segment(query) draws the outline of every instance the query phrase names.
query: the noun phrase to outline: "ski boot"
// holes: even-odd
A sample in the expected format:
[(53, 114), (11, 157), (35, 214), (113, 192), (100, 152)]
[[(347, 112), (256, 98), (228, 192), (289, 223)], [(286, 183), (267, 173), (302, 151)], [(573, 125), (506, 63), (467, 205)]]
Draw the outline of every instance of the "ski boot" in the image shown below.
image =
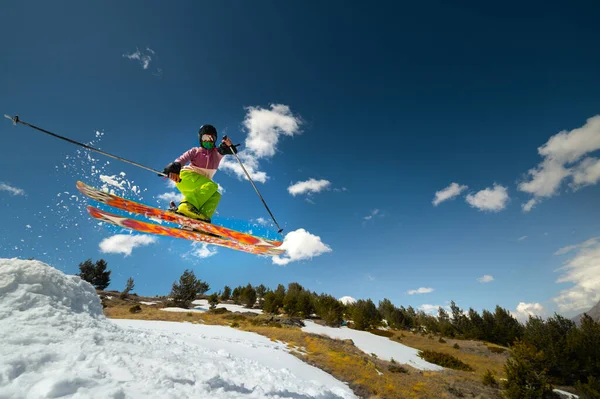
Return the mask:
[(186, 201), (182, 201), (178, 207), (176, 212), (185, 216), (208, 223), (211, 223), (211, 218), (204, 215), (194, 206)]

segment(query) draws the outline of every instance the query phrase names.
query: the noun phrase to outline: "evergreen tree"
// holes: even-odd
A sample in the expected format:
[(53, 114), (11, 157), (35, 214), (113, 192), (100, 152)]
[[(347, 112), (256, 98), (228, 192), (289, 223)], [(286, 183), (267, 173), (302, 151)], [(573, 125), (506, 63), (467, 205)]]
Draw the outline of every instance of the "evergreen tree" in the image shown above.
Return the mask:
[(451, 322), (450, 323), (450, 318), (447, 312), (440, 306), (438, 309), (438, 320), (439, 332), (443, 335), (449, 337), (454, 337), (454, 328)]
[(241, 290), (240, 297), (240, 301), (244, 306), (248, 308), (252, 308), (255, 304), (256, 303), (257, 295), (255, 290), (249, 282), (248, 285)]
[(358, 300), (357, 302), (350, 306), (350, 311), (355, 329), (360, 330), (364, 330), (377, 327), (381, 321), (381, 316), (378, 311), (371, 299), (366, 300)]
[(315, 311), (320, 318), (329, 326), (338, 327), (342, 324), (343, 320), (343, 314), (344, 308), (342, 303), (331, 295), (323, 294), (316, 298), (315, 303)]
[(474, 309), (470, 308), (468, 313), (469, 323), (469, 328), (466, 334), (466, 338), (477, 339), (483, 339), (484, 333), (484, 323), (483, 319)]
[(275, 297), (276, 297), (274, 292), (270, 291), (265, 294), (265, 296), (263, 304), (263, 312), (267, 313), (276, 314), (278, 313), (278, 306), (277, 306)]
[[(575, 359), (577, 363), (571, 370), (574, 371), (574, 379), (578, 379), (581, 383), (585, 383), (587, 376), (600, 376), (600, 322), (595, 322), (589, 315), (584, 314), (581, 320), (580, 328), (571, 329), (568, 334), (567, 342), (570, 352)], [(596, 380), (590, 383), (592, 389), (600, 389), (600, 381)]]
[(134, 281), (132, 277), (129, 277), (129, 279), (127, 281), (125, 289), (121, 292), (120, 297), (122, 299), (124, 299), (128, 297), (129, 293), (134, 287)]
[(552, 389), (544, 368), (544, 357), (542, 352), (538, 352), (534, 346), (517, 340), (512, 348), (512, 354), (510, 359), (508, 359), (504, 367), (506, 375), (506, 381), (504, 386), (506, 396), (510, 399), (535, 399), (547, 397), (551, 395)]
[(314, 313), (313, 295), (307, 290), (304, 290), (299, 293), (298, 300), (296, 305), (296, 309), (299, 316), (305, 318), (310, 317), (310, 315)]
[(106, 271), (107, 265), (106, 261), (102, 259), (98, 260), (95, 264), (89, 259), (79, 264), (80, 273), (78, 275), (84, 280), (95, 286), (95, 288), (99, 290), (103, 290), (109, 286), (110, 282), (110, 278), (111, 270)]
[(210, 309), (215, 309), (219, 302), (219, 297), (217, 293), (214, 293), (209, 296), (208, 302), (210, 306)]
[(450, 308), (451, 306), (452, 320), (452, 325), (459, 334), (464, 335), (469, 331), (470, 327), (470, 322), (461, 309), (456, 305), (454, 301), (451, 301)]
[(196, 299), (196, 297), (208, 284), (196, 278), (194, 272), (186, 269), (180, 278), (178, 283), (174, 281), (170, 295), (173, 302), (174, 306), (186, 308), (190, 306), (192, 301)]
[(298, 306), (298, 302), (300, 295), (304, 288), (299, 284), (295, 282), (293, 282), (288, 285), (288, 289), (286, 294), (284, 298), (283, 305), (285, 313), (291, 316), (297, 315), (299, 311)]
[(262, 284), (261, 284), (255, 288), (257, 296), (259, 299), (263, 299), (267, 291), (267, 288)]
[(231, 289), (230, 287), (226, 285), (223, 290), (223, 292), (221, 296), (221, 300), (224, 301), (226, 301), (230, 299), (231, 295)]
[(232, 294), (231, 293), (231, 298), (235, 304), (240, 304), (240, 297), (242, 288), (243, 287), (239, 286), (235, 288), (234, 287)]
[(492, 334), (494, 339), (492, 342), (506, 346), (511, 345), (517, 338), (521, 338), (523, 333), (523, 326), (511, 315), (509, 311), (498, 306), (496, 306), (494, 317), (494, 325)]
[(389, 327), (390, 325), (391, 327), (391, 321), (392, 315), (394, 311), (396, 308), (395, 307), (389, 299), (385, 298), (383, 300), (379, 302), (378, 307), (378, 312), (380, 313), (381, 317), (387, 321)]

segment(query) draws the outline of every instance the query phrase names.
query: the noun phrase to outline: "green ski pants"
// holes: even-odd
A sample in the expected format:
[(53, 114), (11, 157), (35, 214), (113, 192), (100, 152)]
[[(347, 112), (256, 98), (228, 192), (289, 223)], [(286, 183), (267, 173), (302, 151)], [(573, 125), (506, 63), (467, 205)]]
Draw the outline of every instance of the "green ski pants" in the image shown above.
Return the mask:
[(218, 185), (207, 177), (191, 171), (185, 170), (180, 172), (181, 181), (175, 185), (184, 196), (184, 200), (195, 206), (202, 214), (210, 218), (212, 217), (220, 201), (221, 195), (217, 190), (218, 189)]

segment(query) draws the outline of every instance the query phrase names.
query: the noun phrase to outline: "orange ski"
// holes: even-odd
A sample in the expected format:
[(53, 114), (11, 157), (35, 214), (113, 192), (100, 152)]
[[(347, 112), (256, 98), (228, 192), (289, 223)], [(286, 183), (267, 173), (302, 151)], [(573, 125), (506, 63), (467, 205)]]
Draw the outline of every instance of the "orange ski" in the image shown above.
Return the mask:
[(147, 205), (142, 204), (96, 189), (78, 180), (76, 185), (78, 190), (83, 194), (95, 200), (119, 209), (149, 217), (157, 218), (165, 221), (179, 224), (184, 228), (188, 228), (196, 231), (208, 233), (217, 236), (234, 241), (239, 243), (268, 248), (275, 248), (281, 245), (283, 241), (272, 240), (255, 236), (220, 226), (189, 218), (185, 216)]
[(180, 238), (194, 241), (198, 241), (229, 248), (236, 250), (258, 255), (271, 256), (275, 256), (283, 254), (284, 250), (279, 248), (249, 245), (233, 241), (196, 231), (174, 227), (164, 226), (110, 213), (99, 209), (89, 205), (87, 209), (90, 215), (98, 220), (140, 232)]

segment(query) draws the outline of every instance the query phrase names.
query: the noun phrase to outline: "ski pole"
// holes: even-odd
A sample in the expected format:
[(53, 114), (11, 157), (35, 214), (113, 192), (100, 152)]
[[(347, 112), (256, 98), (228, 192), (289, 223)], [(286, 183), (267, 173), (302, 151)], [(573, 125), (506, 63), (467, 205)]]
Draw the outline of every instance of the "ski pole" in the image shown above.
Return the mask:
[(122, 161), (158, 174), (159, 175), (169, 177), (164, 173), (138, 163), (103, 151), (90, 146), (65, 137), (59, 135), (38, 127), (30, 124), (19, 119), (18, 115), (13, 117), (5, 114), (5, 117), (12, 120), (14, 125), (16, 125), (19, 123), (30, 127), (41, 132), (77, 145), (87, 149), (118, 160)]
[[(281, 234), (283, 230), (278, 224), (276, 220), (259, 191), (244, 166), (232, 147), (233, 146), (228, 146), (232, 153), (240, 164), (247, 177), (251, 183), (262, 202), (265, 207), (269, 213), (274, 222), (278, 229), (278, 233)], [(227, 136), (223, 136), (223, 140), (227, 140)]]

